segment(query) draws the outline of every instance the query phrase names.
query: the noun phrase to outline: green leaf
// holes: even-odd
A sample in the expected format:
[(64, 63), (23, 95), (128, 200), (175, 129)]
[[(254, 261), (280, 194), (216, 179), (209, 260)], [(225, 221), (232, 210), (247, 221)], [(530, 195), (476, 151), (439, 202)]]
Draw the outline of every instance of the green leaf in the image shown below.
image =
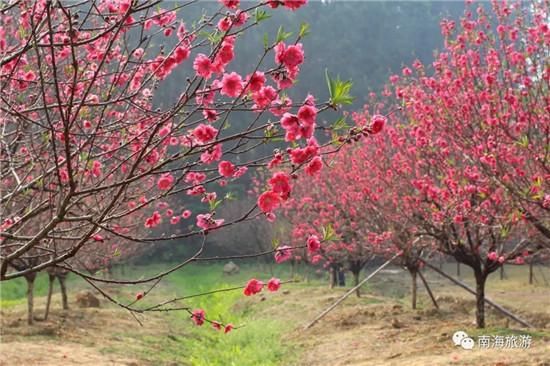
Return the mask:
[(300, 26), (299, 37), (301, 38), (305, 37), (310, 34), (310, 27), (309, 23), (302, 23)]
[(255, 14), (255, 19), (256, 23), (259, 23), (264, 20), (271, 18), (271, 15), (269, 14), (264, 10), (257, 8), (256, 7)]
[(508, 236), (510, 229), (508, 226), (504, 226), (501, 228), (500, 235), (503, 239), (504, 238)]
[(349, 127), (346, 122), (346, 117), (344, 116), (342, 116), (332, 125), (332, 129), (335, 131), (343, 130), (347, 130)]
[(519, 141), (516, 142), (517, 145), (521, 147), (526, 148), (529, 146), (529, 137), (528, 139), (527, 135), (522, 135)]
[(267, 50), (269, 47), (269, 37), (267, 33), (264, 33), (263, 40), (264, 50)]
[(278, 246), (279, 248), (280, 243), (279, 239), (275, 238), (273, 238), (272, 241), (272, 246), (275, 250)]
[(114, 257), (117, 257), (121, 255), (121, 253), (119, 249), (117, 248), (116, 248), (113, 254)]
[(334, 230), (331, 224), (326, 225), (328, 226), (324, 226), (322, 227), (323, 241), (330, 241), (336, 239), (336, 235)]
[(281, 25), (278, 30), (276, 39), (276, 43), (278, 43), (287, 39), (294, 33), (290, 32), (285, 32), (283, 27)]
[(218, 200), (214, 201), (209, 201), (210, 211), (213, 211), (221, 204), (222, 200)]
[(335, 79), (331, 78), (327, 70), (325, 70), (325, 74), (329, 91), (330, 99), (332, 104), (334, 105), (351, 104), (355, 98), (350, 95), (351, 88), (353, 84), (351, 80), (346, 81), (342, 81), (338, 75)]

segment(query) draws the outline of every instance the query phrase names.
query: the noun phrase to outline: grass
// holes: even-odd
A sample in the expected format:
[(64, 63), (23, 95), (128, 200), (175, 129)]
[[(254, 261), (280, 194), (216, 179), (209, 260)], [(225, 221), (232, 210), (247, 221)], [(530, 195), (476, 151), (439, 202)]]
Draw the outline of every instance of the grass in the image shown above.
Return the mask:
[[(155, 364), (175, 364), (199, 366), (234, 365), (272, 365), (291, 364), (299, 357), (300, 351), (297, 346), (283, 340), (283, 335), (294, 329), (294, 323), (286, 321), (280, 312), (273, 317), (268, 308), (279, 306), (282, 300), (280, 294), (267, 294), (268, 301), (262, 302), (259, 294), (247, 299), (240, 290), (216, 293), (190, 299), (174, 304), (174, 306), (188, 306), (193, 309), (200, 308), (205, 310), (207, 318), (234, 325), (236, 329), (227, 334), (215, 330), (207, 323), (200, 327), (194, 325), (186, 311), (162, 313), (171, 326), (167, 335), (151, 335), (146, 332), (124, 331), (116, 336), (126, 339), (133, 339), (136, 343), (130, 351), (111, 346), (103, 347), (102, 352), (132, 355)], [(162, 300), (206, 292), (218, 289), (242, 286), (251, 278), (257, 278), (266, 282), (273, 276), (283, 280), (290, 279), (290, 267), (285, 265), (261, 268), (252, 263), (241, 265), (239, 274), (228, 276), (223, 275), (223, 264), (191, 265), (168, 276), (161, 286), (143, 299), (142, 307)], [(125, 277), (147, 276), (170, 266), (151, 265), (144, 267), (125, 268)], [(292, 284), (293, 288), (301, 288), (310, 286), (319, 280), (306, 283)], [(311, 272), (301, 271), (296, 277), (312, 276)], [(145, 287), (131, 291), (144, 291)], [(118, 296), (128, 296), (127, 292)]]
[[(25, 302), (26, 298), (27, 284), (24, 278), (18, 278), (13, 280), (2, 282), (0, 282), (0, 308), (4, 309), (16, 306)], [(34, 296), (46, 296), (48, 289), (48, 277), (46, 273), (41, 273), (36, 277), (34, 284)]]
[[(284, 285), (278, 293), (263, 293), (250, 297), (244, 297), (241, 290), (217, 293), (185, 300), (173, 305), (204, 309), (208, 318), (235, 325), (236, 329), (227, 334), (214, 330), (208, 323), (199, 328), (193, 324), (187, 312), (181, 311), (177, 312), (155, 313), (145, 317), (145, 328), (135, 326), (114, 328), (104, 334), (99, 346), (100, 351), (117, 357), (127, 356), (145, 361), (155, 365), (188, 365), (192, 366), (213, 365), (288, 365), (297, 364), (307, 344), (288, 341), (287, 335), (293, 333), (298, 325), (333, 301), (347, 290), (342, 288), (329, 291), (326, 287), (326, 279), (316, 279), (314, 272), (301, 267), (296, 275), (292, 275), (289, 264), (259, 267), (256, 262), (240, 265), (241, 273), (231, 276), (223, 276), (223, 264), (195, 264), (185, 267), (169, 276), (153, 291), (136, 305), (145, 307), (172, 298), (197, 294), (219, 289), (245, 285), (251, 277), (266, 281), (273, 276), (285, 281), (293, 277), (310, 280)], [(386, 296), (390, 293), (390, 298), (408, 308), (410, 279), (404, 271), (396, 275), (374, 278), (362, 292), (374, 291)], [(525, 288), (527, 267), (507, 267), (508, 280), (500, 281), (496, 272), (488, 284), (488, 290), (498, 298), (513, 290)], [(26, 286), (24, 279), (0, 283), (1, 307), (12, 307), (25, 302)], [(126, 266), (123, 276), (118, 268), (114, 277), (135, 278), (145, 277), (170, 268), (168, 264), (153, 264), (145, 266)], [(113, 293), (125, 303), (129, 302), (137, 292), (147, 290), (147, 285), (118, 287)], [(383, 302), (380, 298), (366, 296), (359, 299), (352, 295), (346, 302), (346, 306), (371, 305)], [(43, 296), (47, 291), (47, 275), (41, 274), (35, 282), (36, 297)], [(69, 286), (70, 296), (74, 296), (75, 291), (84, 287), (83, 283), (73, 276), (69, 276)], [(512, 329), (498, 328), (481, 329), (478, 334), (511, 334)], [(438, 295), (446, 288), (456, 293), (456, 288), (442, 280), (438, 280), (439, 286), (433, 286)], [(534, 286), (530, 296), (542, 296), (547, 288)], [(548, 337), (546, 333), (521, 331), (517, 334), (531, 334), (533, 338)], [(463, 268), (462, 279), (469, 283), (472, 277), (467, 269)], [(423, 300), (428, 301), (424, 293), (418, 298), (421, 306)], [(476, 335), (477, 329), (467, 329), (468, 334)], [(446, 272), (453, 273), (454, 266), (449, 265)], [(291, 295), (281, 294), (285, 289), (290, 289)], [(310, 296), (316, 297), (317, 303), (311, 304)], [(428, 281), (435, 281), (437, 277), (432, 274)], [(348, 289), (352, 281), (348, 276)]]

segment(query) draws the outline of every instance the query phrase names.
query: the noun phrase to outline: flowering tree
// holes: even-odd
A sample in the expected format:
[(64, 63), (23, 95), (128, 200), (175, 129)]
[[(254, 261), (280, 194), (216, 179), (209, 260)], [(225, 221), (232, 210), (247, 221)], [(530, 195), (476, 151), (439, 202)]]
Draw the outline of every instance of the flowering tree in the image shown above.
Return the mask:
[(336, 258), (347, 262), (357, 285), (359, 278), (359, 273), (368, 260), (375, 255), (385, 255), (400, 252), (402, 264), (409, 270), (412, 278), (412, 307), (416, 309), (416, 276), (421, 265), (418, 259), (426, 248), (426, 240), (420, 242), (416, 236), (416, 228), (412, 215), (415, 209), (415, 201), (410, 198), (414, 190), (406, 180), (398, 177), (410, 174), (412, 168), (404, 162), (397, 153), (401, 145), (397, 130), (393, 127), (386, 128), (381, 134), (388, 117), (378, 114), (367, 116), (363, 113), (353, 113), (354, 126), (350, 127), (343, 124), (339, 127), (348, 129), (351, 137), (347, 142), (358, 141), (365, 135), (372, 135), (367, 144), (349, 144), (329, 162), (330, 169), (323, 170), (312, 182), (306, 179), (299, 179), (296, 186), (303, 193), (288, 203), (286, 214), (293, 226), (292, 237), (298, 244), (304, 241), (304, 235), (315, 235), (322, 227), (325, 234), (331, 229), (339, 240), (330, 242), (324, 240), (321, 253), (311, 258), (313, 262), (325, 259), (332, 263)]
[[(80, 275), (97, 288), (100, 282), (139, 284), (153, 281), (152, 289), (161, 278), (187, 264), (201, 259), (206, 236), (210, 231), (265, 215), (269, 218), (291, 190), (275, 176), (270, 180), (271, 186), (246, 213), (239, 217), (218, 217), (215, 210), (226, 199), (217, 195), (218, 189), (243, 176), (249, 169), (292, 161), (292, 174), (298, 174), (303, 167), (317, 165), (322, 146), (315, 139), (317, 113), (352, 101), (349, 93), (350, 83), (329, 79), (331, 100), (319, 104), (311, 94), (302, 101), (294, 102), (284, 94), (298, 77), (305, 56), (300, 40), (309, 31), (305, 24), (291, 42), (292, 33), (282, 30), (266, 38), (258, 62), (246, 73), (236, 73), (231, 65), (235, 55), (235, 46), (241, 35), (269, 17), (265, 8), (284, 8), (296, 11), (307, 0), (273, 0), (245, 7), (237, 0), (222, 0), (218, 10), (192, 24), (178, 18), (178, 12), (193, 5), (193, 1), (179, 3), (172, 9), (165, 9), (160, 1), (93, 0), (72, 4), (42, 0), (5, 2), (0, 9), (0, 53), (2, 192), (0, 200), (3, 220), (0, 229), (0, 280), (34, 276), (37, 271), (56, 266)], [(74, 263), (88, 263), (88, 253), (97, 254), (97, 248), (109, 238), (109, 242), (155, 243), (184, 240), (193, 236), (202, 236), (202, 247), (186, 261), (167, 271), (146, 279), (126, 281), (99, 278), (80, 272)], [(154, 103), (153, 97), (169, 79), (186, 67), (189, 72), (173, 102)], [(200, 209), (192, 212), (185, 207), (155, 206), (159, 201), (168, 201), (177, 195), (184, 195)], [(280, 137), (293, 145), (289, 149), (250, 159), (245, 153), (266, 146), (281, 148)], [(188, 228), (172, 235), (166, 228), (168, 223), (181, 229), (184, 221)], [(134, 230), (127, 222), (138, 224), (149, 230)], [(130, 310), (141, 311), (130, 304), (118, 304)]]
[[(403, 110), (392, 115), (390, 123), (399, 128), (399, 151), (393, 155), (396, 162), (410, 170), (395, 177), (411, 185), (414, 191), (406, 190), (401, 200), (410, 200), (414, 205), (412, 216), (418, 229), (415, 233), (436, 239), (438, 249), (474, 269), (477, 287), (477, 325), (484, 328), (484, 289), (487, 276), (507, 261), (522, 262), (525, 247), (530, 237), (532, 227), (544, 232), (540, 226), (548, 222), (548, 213), (544, 200), (548, 186), (547, 174), (548, 136), (547, 95), (548, 69), (540, 66), (548, 43), (548, 27), (542, 23), (548, 8), (541, 4), (526, 8), (512, 7), (494, 3), (492, 14), (487, 14), (483, 7), (477, 8), (477, 18), (468, 10), (457, 32), (453, 21), (442, 21), (442, 30), (446, 40), (445, 48), (433, 64), (434, 70), (431, 74), (419, 61), (414, 64), (414, 71), (404, 67), (402, 77), (392, 76), (385, 97), (395, 96)], [(530, 247), (533, 252), (541, 247)]]

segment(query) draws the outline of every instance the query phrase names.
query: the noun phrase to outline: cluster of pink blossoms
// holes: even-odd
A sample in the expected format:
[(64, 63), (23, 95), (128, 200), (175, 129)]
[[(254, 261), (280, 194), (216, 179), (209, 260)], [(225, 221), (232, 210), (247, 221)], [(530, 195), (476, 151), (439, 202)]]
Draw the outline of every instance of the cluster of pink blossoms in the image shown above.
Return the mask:
[[(191, 318), (194, 323), (198, 326), (202, 326), (207, 319), (206, 318), (206, 314), (204, 310), (202, 309), (196, 309), (191, 312)], [(210, 321), (210, 324), (211, 322), (213, 328), (217, 330), (224, 330), (224, 333), (228, 333), (235, 327), (230, 323), (229, 323), (224, 326), (219, 322), (217, 321)]]
[[(243, 292), (245, 296), (249, 296), (254, 295), (261, 292), (265, 284), (261, 281), (253, 278), (253, 279), (249, 280), (245, 287)], [(276, 278), (272, 278), (267, 282), (267, 287), (268, 291), (274, 292), (278, 291), (281, 285), (280, 280)]]

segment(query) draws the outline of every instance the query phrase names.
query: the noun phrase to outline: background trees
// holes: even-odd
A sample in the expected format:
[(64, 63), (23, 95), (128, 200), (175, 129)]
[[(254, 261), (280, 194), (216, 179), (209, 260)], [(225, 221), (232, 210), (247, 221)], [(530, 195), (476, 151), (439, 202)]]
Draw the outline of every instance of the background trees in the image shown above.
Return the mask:
[[(316, 192), (332, 204), (328, 213), (316, 205), (306, 216), (316, 230), (328, 221), (344, 222), (349, 215), (354, 215), (352, 230), (366, 251), (378, 248), (377, 235), (385, 235), (395, 245), (389, 248), (411, 254), (405, 260), (414, 277), (422, 252), (436, 249), (473, 269), (477, 285), (477, 326), (485, 327), (484, 296), (486, 277), (507, 262), (522, 264), (525, 257), (543, 249), (549, 243), (543, 240), (550, 217), (547, 206), (549, 141), (548, 104), (548, 67), (546, 63), (549, 31), (546, 23), (548, 7), (543, 2), (527, 7), (494, 3), (491, 11), (482, 6), (466, 11), (458, 23), (446, 19), (440, 23), (446, 44), (431, 65), (425, 65), (418, 60), (390, 78), (390, 83), (380, 95), (373, 96), (362, 112), (353, 115), (355, 126), (350, 128), (350, 136), (372, 133), (380, 113), (386, 113), (388, 121), (385, 131), (361, 145), (345, 147), (343, 154), (334, 158), (332, 169), (325, 171), (314, 187), (308, 182), (302, 182), (302, 190)], [(297, 229), (305, 221), (297, 214)], [(345, 225), (335, 224), (335, 231), (341, 230)], [(300, 213), (303, 207), (299, 204), (294, 209)], [(362, 232), (365, 226), (372, 234)]]

